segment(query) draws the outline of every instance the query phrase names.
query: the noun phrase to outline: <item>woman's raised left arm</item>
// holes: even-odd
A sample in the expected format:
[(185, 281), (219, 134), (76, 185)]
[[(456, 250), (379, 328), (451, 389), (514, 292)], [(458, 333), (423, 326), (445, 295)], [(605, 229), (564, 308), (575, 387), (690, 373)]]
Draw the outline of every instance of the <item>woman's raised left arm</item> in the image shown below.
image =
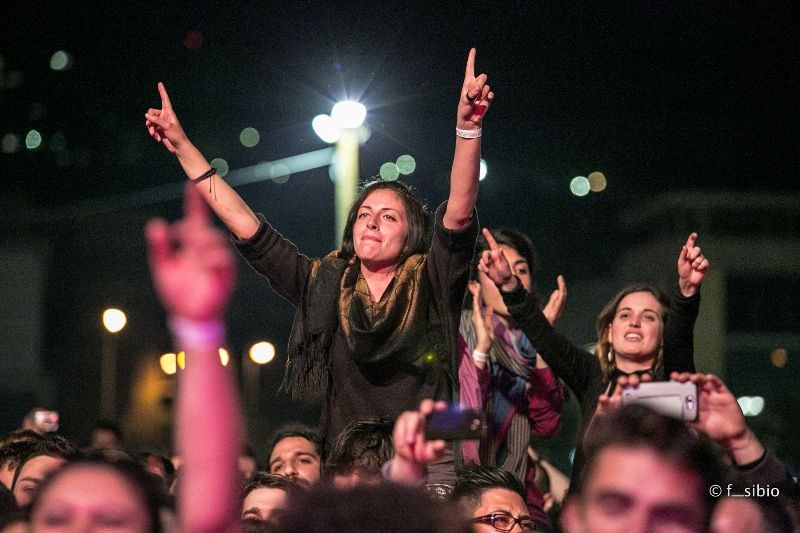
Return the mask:
[(487, 82), (487, 74), (481, 74), (476, 77), (474, 67), (476, 52), (474, 48), (469, 51), (464, 79), (459, 99), (456, 128), (456, 140), (454, 158), (451, 172), (450, 189), (446, 212), (443, 219), (444, 227), (453, 230), (464, 228), (471, 219), (477, 199), (480, 164), (482, 122), (494, 96)]

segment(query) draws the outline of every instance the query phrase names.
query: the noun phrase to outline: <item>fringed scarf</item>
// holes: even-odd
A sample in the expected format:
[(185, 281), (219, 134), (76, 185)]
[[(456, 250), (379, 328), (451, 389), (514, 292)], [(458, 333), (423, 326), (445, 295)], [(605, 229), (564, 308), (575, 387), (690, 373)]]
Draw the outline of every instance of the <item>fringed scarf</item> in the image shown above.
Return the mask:
[(293, 398), (308, 397), (318, 398), (326, 392), (329, 384), (330, 352), (334, 337), (341, 325), (350, 352), (360, 366), (373, 371), (379, 369), (391, 374), (398, 366), (411, 364), (420, 368), (432, 361), (422, 359), (433, 346), (435, 351), (441, 351), (442, 341), (439, 324), (431, 324), (418, 319), (429, 305), (431, 294), (427, 287), (423, 287), (427, 256), (422, 254), (412, 255), (396, 269), (393, 279), (378, 302), (372, 302), (368, 287), (360, 272), (360, 264), (357, 260), (351, 263), (340, 257), (337, 250), (322, 259), (312, 262), (297, 308), (289, 339), (288, 356), (282, 388), (291, 393)]
[[(519, 412), (519, 406), (527, 403), (527, 391), (530, 384), (530, 376), (535, 364), (536, 353), (526, 336), (514, 334), (498, 317), (493, 317), (493, 328), (496, 335), (488, 354), (492, 363), (492, 381), (488, 398), (484, 407), (487, 413), (491, 430), (488, 439), (482, 439), (479, 452), (482, 464), (502, 466), (506, 470), (511, 472), (524, 482), (527, 472), (527, 451), (531, 430), (530, 423), (525, 412)], [(471, 319), (471, 310), (464, 310), (461, 317), (460, 332), (471, 352), (476, 342), (475, 334)]]

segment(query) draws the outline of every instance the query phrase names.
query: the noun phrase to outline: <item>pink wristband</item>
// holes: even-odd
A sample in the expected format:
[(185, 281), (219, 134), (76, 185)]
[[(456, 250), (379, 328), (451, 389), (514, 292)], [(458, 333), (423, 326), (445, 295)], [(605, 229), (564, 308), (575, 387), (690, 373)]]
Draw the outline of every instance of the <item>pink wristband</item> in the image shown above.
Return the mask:
[(222, 321), (214, 320), (197, 320), (179, 317), (174, 317), (169, 319), (169, 328), (171, 332), (177, 349), (184, 350), (194, 348), (200, 349), (207, 348), (216, 350), (225, 343), (225, 326)]

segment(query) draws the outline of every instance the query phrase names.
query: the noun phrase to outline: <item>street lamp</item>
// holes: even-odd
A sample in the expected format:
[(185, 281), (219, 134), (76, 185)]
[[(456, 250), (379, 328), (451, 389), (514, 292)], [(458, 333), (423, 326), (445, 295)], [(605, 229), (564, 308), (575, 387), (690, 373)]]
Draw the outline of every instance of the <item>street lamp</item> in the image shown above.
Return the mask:
[(127, 318), (124, 312), (115, 308), (107, 308), (102, 314), (102, 324), (109, 334), (103, 334), (102, 339), (101, 372), (101, 401), (100, 410), (104, 418), (115, 419), (116, 411), (116, 361), (117, 357), (116, 334), (124, 328), (127, 322)]
[(259, 341), (250, 346), (248, 350), (248, 357), (242, 359), (243, 380), (245, 401), (247, 406), (252, 409), (258, 404), (260, 385), (260, 376), (261, 366), (274, 360), (276, 352), (275, 346), (271, 342), (265, 341)]
[(344, 231), (348, 211), (352, 202), (356, 195), (358, 180), (358, 158), (359, 140), (358, 129), (363, 123), (367, 112), (362, 103), (351, 101), (343, 101), (334, 105), (330, 115), (318, 115), (312, 122), (313, 129), (322, 140), (328, 143), (336, 143), (336, 151), (333, 162), (335, 180), (335, 210), (336, 214), (335, 227), (335, 241), (338, 247)]

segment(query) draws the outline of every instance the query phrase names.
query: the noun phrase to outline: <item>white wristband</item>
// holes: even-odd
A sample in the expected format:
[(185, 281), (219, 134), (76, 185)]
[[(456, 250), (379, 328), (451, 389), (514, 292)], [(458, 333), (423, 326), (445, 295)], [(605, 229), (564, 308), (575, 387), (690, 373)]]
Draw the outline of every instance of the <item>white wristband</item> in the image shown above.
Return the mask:
[(472, 353), (472, 357), (473, 359), (476, 363), (483, 364), (487, 362), (488, 358), (488, 354), (482, 352), (476, 349), (474, 349)]
[(210, 348), (217, 349), (225, 343), (225, 326), (222, 321), (214, 320), (196, 320), (178, 317), (169, 318), (169, 328), (178, 349), (183, 350), (194, 348)]
[(482, 128), (474, 129), (468, 129), (470, 130), (464, 129), (456, 128), (456, 135), (462, 138), (471, 139), (478, 138), (482, 136)]

